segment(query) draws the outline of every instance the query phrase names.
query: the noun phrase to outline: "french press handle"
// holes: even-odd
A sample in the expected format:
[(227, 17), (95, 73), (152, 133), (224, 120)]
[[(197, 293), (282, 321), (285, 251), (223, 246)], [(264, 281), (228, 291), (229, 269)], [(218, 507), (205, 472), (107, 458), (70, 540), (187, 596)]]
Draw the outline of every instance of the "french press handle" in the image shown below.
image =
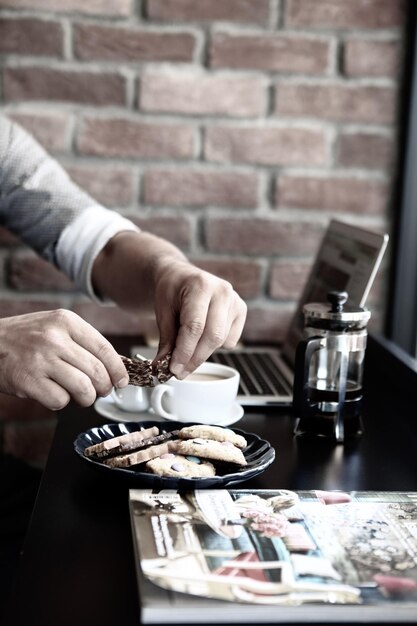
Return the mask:
[(326, 342), (325, 338), (321, 336), (314, 336), (299, 342), (296, 351), (293, 392), (293, 408), (298, 417), (308, 417), (311, 413), (314, 406), (310, 401), (308, 389), (310, 364), (312, 356), (315, 352), (324, 347)]

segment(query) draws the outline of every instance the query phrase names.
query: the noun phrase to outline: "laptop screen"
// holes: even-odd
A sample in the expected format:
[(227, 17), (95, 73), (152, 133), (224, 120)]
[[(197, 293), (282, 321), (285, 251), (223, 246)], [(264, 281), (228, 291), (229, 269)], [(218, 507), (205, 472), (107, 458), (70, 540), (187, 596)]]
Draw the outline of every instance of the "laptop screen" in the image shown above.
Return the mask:
[(324, 236), (319, 250), (291, 323), (284, 343), (282, 347), (282, 355), (290, 365), (294, 365), (296, 347), (303, 335), (304, 322), (303, 309), (304, 304), (312, 302), (326, 302), (328, 290), (337, 290), (348, 291), (350, 305), (364, 306), (378, 268), (388, 242), (388, 234), (373, 232), (332, 219)]

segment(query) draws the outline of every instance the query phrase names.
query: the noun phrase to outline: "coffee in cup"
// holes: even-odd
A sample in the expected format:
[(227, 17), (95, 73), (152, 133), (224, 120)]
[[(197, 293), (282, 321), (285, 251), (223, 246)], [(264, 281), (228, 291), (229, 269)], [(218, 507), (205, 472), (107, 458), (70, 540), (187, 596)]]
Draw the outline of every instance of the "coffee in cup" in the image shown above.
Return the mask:
[(233, 368), (221, 364), (205, 362), (183, 380), (179, 380), (173, 377), (163, 384), (158, 385), (151, 392), (150, 399), (151, 407), (156, 414), (166, 419), (175, 421), (214, 424), (226, 423), (231, 417), (236, 406), (236, 401), (240, 379), (239, 372)]

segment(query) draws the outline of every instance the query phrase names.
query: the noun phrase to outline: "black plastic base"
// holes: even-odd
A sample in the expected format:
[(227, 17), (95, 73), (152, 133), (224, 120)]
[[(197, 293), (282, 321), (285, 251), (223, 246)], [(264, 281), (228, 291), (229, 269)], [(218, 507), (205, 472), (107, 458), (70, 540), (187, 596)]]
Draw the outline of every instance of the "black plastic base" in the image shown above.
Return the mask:
[[(295, 425), (294, 434), (297, 436), (301, 436), (322, 437), (332, 439), (337, 442), (335, 431), (335, 415), (326, 416), (320, 415), (314, 415), (308, 417), (298, 418)], [(354, 416), (344, 420), (344, 440), (349, 438), (360, 437), (363, 433), (363, 424), (360, 416)]]

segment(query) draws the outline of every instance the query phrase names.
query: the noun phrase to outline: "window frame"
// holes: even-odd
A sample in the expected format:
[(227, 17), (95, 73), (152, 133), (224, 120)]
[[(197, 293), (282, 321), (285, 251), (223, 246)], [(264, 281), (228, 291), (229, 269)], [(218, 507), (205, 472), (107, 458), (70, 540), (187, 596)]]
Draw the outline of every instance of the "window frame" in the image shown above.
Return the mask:
[(399, 140), (397, 181), (393, 199), (393, 221), (391, 237), (391, 271), (386, 312), (385, 336), (413, 358), (417, 358), (417, 36), (417, 12), (414, 0), (412, 0), (408, 3), (405, 48), (404, 69), (402, 79), (403, 86), (400, 96), (401, 100), (399, 108)]

